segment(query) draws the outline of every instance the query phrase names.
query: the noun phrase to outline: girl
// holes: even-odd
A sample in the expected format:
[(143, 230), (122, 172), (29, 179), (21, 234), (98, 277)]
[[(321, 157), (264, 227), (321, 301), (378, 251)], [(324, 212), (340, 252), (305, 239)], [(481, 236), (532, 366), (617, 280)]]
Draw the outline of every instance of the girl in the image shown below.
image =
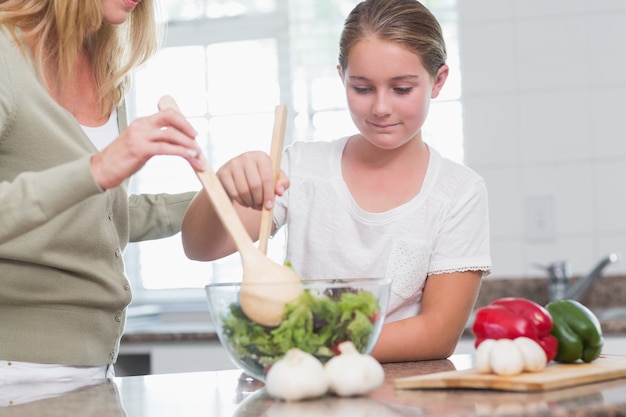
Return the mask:
[[(430, 101), (438, 96), (448, 76), (445, 45), (440, 25), (429, 11), (416, 0), (366, 0), (357, 5), (347, 18), (341, 38), (338, 71), (345, 87), (349, 111), (359, 133), (330, 142), (296, 142), (285, 150), (282, 164), (283, 176), (274, 184), (268, 155), (260, 152), (245, 153), (222, 166), (218, 175), (252, 237), (258, 238), (261, 207), (274, 208), (275, 229), (288, 225), (287, 258), (302, 278), (388, 277), (392, 278), (391, 297), (385, 324), (372, 356), (381, 361), (407, 361), (445, 358), (452, 354), (473, 308), (482, 277), (490, 270), (487, 199), (485, 183), (478, 175), (466, 167), (444, 158), (424, 141), (421, 129), (427, 117)], [(183, 221), (183, 243), (188, 257), (198, 260), (212, 260), (233, 252), (234, 248), (203, 192), (195, 197)]]

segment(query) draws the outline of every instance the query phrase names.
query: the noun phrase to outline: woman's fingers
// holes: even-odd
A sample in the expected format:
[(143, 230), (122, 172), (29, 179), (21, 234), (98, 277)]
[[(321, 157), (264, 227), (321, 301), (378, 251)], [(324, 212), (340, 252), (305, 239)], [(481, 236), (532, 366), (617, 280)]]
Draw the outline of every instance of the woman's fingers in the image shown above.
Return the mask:
[(147, 117), (139, 118), (132, 123), (108, 146), (92, 158), (91, 164), (94, 177), (100, 186), (104, 188), (113, 188), (138, 171), (151, 158), (157, 155), (164, 155), (179, 156), (185, 159), (197, 170), (202, 170), (206, 169), (199, 146), (195, 140), (197, 133), (191, 124), (178, 112), (168, 109)]
[(198, 133), (182, 114), (173, 109), (164, 109), (151, 116), (154, 120), (151, 122), (162, 128), (168, 129), (173, 128), (184, 135), (184, 136), (193, 140), (198, 134)]
[[(162, 126), (160, 130), (162, 135), (155, 140), (158, 142), (162, 142), (173, 145), (173, 147), (165, 146), (156, 150), (154, 155), (177, 155), (186, 159), (192, 166), (196, 170), (201, 171), (207, 169), (207, 163), (202, 154), (200, 147), (195, 139), (198, 133), (182, 114), (173, 109), (167, 108), (154, 115), (157, 124)], [(182, 147), (182, 149), (177, 148)]]

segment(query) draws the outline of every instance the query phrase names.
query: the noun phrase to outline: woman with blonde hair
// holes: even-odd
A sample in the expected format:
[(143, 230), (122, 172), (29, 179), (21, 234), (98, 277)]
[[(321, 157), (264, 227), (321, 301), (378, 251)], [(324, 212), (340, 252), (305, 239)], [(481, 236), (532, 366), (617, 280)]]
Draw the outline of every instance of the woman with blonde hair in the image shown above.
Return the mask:
[(179, 233), (182, 217), (195, 192), (179, 194), (128, 195), (128, 180), (154, 155), (172, 155), (186, 158), (195, 169), (201, 169), (193, 127), (176, 111), (161, 111), (127, 124), (124, 103), (131, 71), (151, 57), (158, 47), (154, 0), (0, 0), (0, 182), (0, 392), (8, 392), (7, 386), (25, 381), (101, 379), (111, 375), (124, 327), (126, 306), (131, 302), (130, 285), (124, 271), (123, 252), (128, 242), (167, 237)]

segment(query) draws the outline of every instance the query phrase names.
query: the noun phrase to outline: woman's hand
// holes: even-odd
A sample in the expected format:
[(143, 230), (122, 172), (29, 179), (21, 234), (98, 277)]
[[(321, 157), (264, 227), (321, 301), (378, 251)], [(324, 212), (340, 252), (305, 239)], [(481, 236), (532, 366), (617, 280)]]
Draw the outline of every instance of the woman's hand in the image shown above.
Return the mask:
[(94, 155), (91, 160), (91, 168), (95, 180), (104, 190), (116, 187), (139, 170), (151, 158), (156, 155), (174, 155), (182, 157), (189, 161), (194, 169), (201, 170), (205, 168), (199, 158), (200, 151), (194, 137), (198, 134), (191, 125), (180, 113), (168, 109), (149, 116), (137, 119), (132, 123), (108, 146), (100, 152)]
[(234, 201), (242, 206), (260, 210), (264, 207), (269, 210), (273, 207), (275, 194), (281, 196), (289, 186), (289, 181), (282, 170), (275, 184), (272, 165), (269, 155), (261, 151), (251, 151), (242, 154), (230, 160), (219, 169), (217, 174), (229, 197)]

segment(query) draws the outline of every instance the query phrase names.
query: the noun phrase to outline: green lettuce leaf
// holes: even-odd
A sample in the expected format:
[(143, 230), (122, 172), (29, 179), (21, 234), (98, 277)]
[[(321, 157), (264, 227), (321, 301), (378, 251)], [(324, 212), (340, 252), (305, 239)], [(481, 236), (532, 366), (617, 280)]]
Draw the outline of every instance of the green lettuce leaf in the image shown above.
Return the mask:
[(262, 369), (281, 359), (288, 350), (295, 347), (314, 355), (324, 362), (337, 353), (335, 349), (339, 343), (348, 340), (352, 341), (359, 352), (364, 352), (368, 344), (379, 310), (377, 299), (372, 293), (364, 291), (341, 291), (331, 296), (316, 295), (307, 290), (296, 300), (285, 306), (285, 320), (275, 328), (264, 327), (252, 321), (246, 317), (238, 303), (230, 305), (229, 312), (222, 319), (223, 331), (234, 354), (242, 361), (252, 365), (258, 369)]

